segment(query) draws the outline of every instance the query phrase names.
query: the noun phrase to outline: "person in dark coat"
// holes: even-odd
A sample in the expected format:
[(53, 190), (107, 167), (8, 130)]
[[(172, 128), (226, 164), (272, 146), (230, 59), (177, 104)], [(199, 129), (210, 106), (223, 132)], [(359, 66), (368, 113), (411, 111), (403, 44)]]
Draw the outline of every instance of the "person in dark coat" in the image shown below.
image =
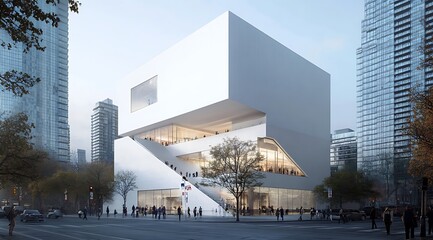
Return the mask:
[(433, 210), (431, 206), (430, 206), (428, 211), (426, 215), (428, 219), (428, 235), (431, 235), (432, 231), (433, 223)]
[(284, 210), (281, 206), (279, 210), (280, 212), (281, 221), (284, 221)]
[(372, 229), (376, 229), (377, 228), (376, 219), (377, 215), (376, 214), (376, 209), (374, 207), (371, 209), (370, 216), (370, 217), (372, 225)]
[(404, 223), (405, 229), (405, 233), (406, 239), (409, 239), (409, 230), (410, 232), (410, 238), (414, 238), (414, 218), (415, 216), (411, 207), (409, 206), (407, 206), (405, 211), (402, 217), (402, 219)]
[(178, 215), (179, 219), (180, 222), (181, 220), (181, 207), (179, 206), (177, 210)]
[(390, 235), (390, 227), (392, 223), (393, 213), (391, 209), (387, 208), (386, 208), (383, 214), (383, 220), (386, 228), (387, 234), (388, 235)]

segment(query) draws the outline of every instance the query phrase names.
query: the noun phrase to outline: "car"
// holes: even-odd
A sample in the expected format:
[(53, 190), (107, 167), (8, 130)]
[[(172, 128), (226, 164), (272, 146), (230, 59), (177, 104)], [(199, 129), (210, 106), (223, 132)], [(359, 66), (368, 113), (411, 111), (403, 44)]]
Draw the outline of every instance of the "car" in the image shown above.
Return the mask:
[(44, 217), (43, 216), (38, 210), (27, 209), (23, 211), (23, 212), (20, 216), (20, 221), (22, 222), (26, 222), (33, 221), (40, 222), (44, 221)]
[(346, 218), (351, 221), (353, 221), (362, 220), (362, 221), (366, 219), (366, 213), (364, 211), (360, 210), (348, 210), (346, 211), (345, 212)]
[(47, 218), (54, 218), (56, 219), (60, 217), (60, 218), (63, 217), (63, 212), (62, 214), (61, 210), (57, 209), (53, 209), (49, 210), (49, 211), (47, 215)]

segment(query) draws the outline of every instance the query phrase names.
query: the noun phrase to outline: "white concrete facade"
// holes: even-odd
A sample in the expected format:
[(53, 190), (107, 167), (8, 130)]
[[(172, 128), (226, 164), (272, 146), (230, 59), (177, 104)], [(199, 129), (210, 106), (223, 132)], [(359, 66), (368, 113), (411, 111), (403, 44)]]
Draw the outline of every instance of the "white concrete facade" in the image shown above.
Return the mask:
[[(194, 153), (208, 151), (211, 146), (219, 144), (227, 137), (237, 137), (243, 140), (258, 141), (258, 138), (268, 137), (275, 140), (296, 163), (305, 175), (297, 176), (277, 173), (276, 167), (273, 172), (265, 172), (266, 177), (263, 182), (264, 187), (305, 190), (311, 190), (329, 175), (330, 117), (330, 75), (228, 11), (178, 43), (132, 73), (119, 85), (119, 132), (122, 138), (115, 141), (115, 171), (126, 169), (136, 171), (139, 190), (180, 188), (182, 178), (178, 171), (200, 172), (200, 166), (179, 157)], [(149, 105), (131, 113), (131, 89), (156, 76), (156, 97), (149, 100)], [(198, 179), (191, 181), (192, 189), (189, 193), (189, 205), (194, 206), (202, 206), (204, 210), (214, 209), (222, 196), (215, 196), (207, 190), (197, 189), (194, 185)], [(156, 133), (163, 137), (162, 129), (168, 126), (176, 126), (192, 133), (209, 133), (204, 137), (187, 138), (178, 136), (186, 133), (176, 130), (178, 135), (176, 139), (168, 133), (169, 140), (144, 137), (151, 133)], [(137, 205), (137, 191), (129, 193), (127, 206)], [(116, 199), (114, 208), (119, 208), (122, 204)], [(177, 170), (171, 169), (170, 165), (176, 166)]]

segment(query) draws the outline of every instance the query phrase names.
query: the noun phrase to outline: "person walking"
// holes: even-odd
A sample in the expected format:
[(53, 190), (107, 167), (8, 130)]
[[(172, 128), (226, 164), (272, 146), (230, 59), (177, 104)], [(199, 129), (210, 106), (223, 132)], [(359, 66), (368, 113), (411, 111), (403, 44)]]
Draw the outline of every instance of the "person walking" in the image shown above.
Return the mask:
[(108, 205), (106, 209), (107, 219), (109, 216), (109, 210), (110, 212)]
[(202, 215), (202, 207), (200, 205), (199, 210), (199, 216), (201, 219)]
[(177, 214), (178, 214), (179, 221), (181, 221), (181, 207), (179, 206), (177, 210)]
[(387, 234), (388, 235), (390, 235), (390, 227), (392, 223), (393, 213), (391, 209), (387, 208), (386, 208), (383, 214), (383, 219), (385, 226)]
[(376, 209), (377, 208), (373, 207), (370, 212), (370, 217), (372, 225), (372, 229), (377, 229), (376, 218), (377, 217), (376, 213)]
[(188, 217), (189, 219), (191, 215), (190, 211), (190, 208), (189, 206), (187, 210)]
[(9, 236), (11, 236), (13, 235), (13, 231), (16, 224), (16, 220), (15, 220), (17, 215), (15, 209), (15, 207), (11, 207), (7, 215), (7, 219), (9, 220), (9, 226), (8, 224), (9, 230)]
[(198, 208), (194, 207), (193, 212), (194, 217), (196, 220), (197, 216), (197, 209)]
[[(406, 206), (406, 209), (402, 217), (405, 229), (405, 233), (406, 239), (410, 239), (411, 237), (413, 240), (414, 236), (414, 220), (415, 216), (411, 207), (410, 206)], [(410, 234), (410, 238), (409, 237), (409, 232)]]
[(300, 210), (299, 211), (300, 216), (299, 216), (298, 220), (300, 221), (304, 220), (302, 218), (304, 211), (303, 207), (301, 206)]
[(428, 211), (426, 215), (428, 219), (428, 235), (431, 235), (432, 231), (433, 223), (433, 210), (431, 206), (430, 206)]

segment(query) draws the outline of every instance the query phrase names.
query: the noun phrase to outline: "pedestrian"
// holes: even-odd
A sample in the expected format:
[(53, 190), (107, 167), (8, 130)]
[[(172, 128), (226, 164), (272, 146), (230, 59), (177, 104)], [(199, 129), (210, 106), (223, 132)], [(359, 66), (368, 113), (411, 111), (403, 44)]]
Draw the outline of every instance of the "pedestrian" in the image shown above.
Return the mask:
[(190, 212), (190, 207), (188, 207), (187, 210), (188, 217), (189, 219), (191, 215)]
[(202, 215), (202, 207), (200, 205), (199, 210), (199, 216), (201, 219)]
[(430, 206), (428, 211), (426, 215), (428, 219), (428, 235), (431, 235), (432, 231), (433, 223), (433, 210), (431, 206)]
[[(279, 210), (280, 212), (281, 221), (284, 221), (284, 210), (281, 206)], [(278, 209), (277, 210), (278, 212)]]
[(83, 210), (83, 221), (84, 219), (87, 220), (87, 207), (85, 206)]
[[(372, 207), (371, 211), (370, 212), (370, 217), (372, 225), (372, 229), (377, 229), (376, 219), (377, 215), (376, 216), (376, 211), (375, 207)], [(384, 221), (385, 223), (385, 218)]]
[(385, 226), (387, 234), (388, 235), (390, 235), (390, 227), (392, 223), (393, 213), (391, 209), (390, 208), (386, 208), (383, 214), (383, 219)]
[(304, 220), (302, 218), (304, 211), (303, 207), (301, 206), (300, 210), (299, 211), (300, 216), (299, 216), (298, 220), (300, 221)]
[(163, 219), (166, 219), (166, 207), (164, 206), (163, 205), (162, 210)]
[(99, 207), (97, 211), (97, 216), (99, 221), (102, 214), (102, 211), (100, 207)]
[(9, 236), (12, 236), (14, 228), (16, 224), (16, 220), (15, 220), (17, 213), (16, 215), (15, 207), (11, 207), (9, 211), (8, 210), (7, 218), (9, 221), (9, 226), (8, 224), (9, 230)]
[(339, 218), (338, 223), (340, 224), (341, 219), (343, 222), (344, 223), (345, 223), (344, 214), (343, 215), (343, 210), (342, 207), (339, 211)]
[(134, 217), (135, 215), (135, 205), (133, 205), (131, 209), (132, 209), (132, 211), (131, 216)]
[(118, 216), (117, 215), (117, 210), (115, 208), (114, 213), (114, 217)]
[(109, 216), (109, 210), (110, 212), (108, 205), (106, 209), (107, 219)]
[[(406, 206), (406, 208), (402, 217), (405, 229), (405, 233), (406, 239), (407, 239), (414, 238), (414, 228), (415, 228), (414, 224), (414, 220), (415, 216), (411, 207), (410, 206)], [(409, 232), (410, 234), (410, 238), (409, 237)]]
[(127, 208), (128, 207), (124, 206), (123, 207), (122, 213), (123, 213), (122, 217), (127, 217)]
[(279, 218), (280, 212), (278, 208), (277, 209), (276, 213), (277, 221), (279, 221)]
[(181, 207), (179, 206), (177, 210), (179, 221), (181, 221)]
[(198, 208), (194, 207), (193, 212), (194, 217), (196, 220), (197, 214), (197, 209)]

